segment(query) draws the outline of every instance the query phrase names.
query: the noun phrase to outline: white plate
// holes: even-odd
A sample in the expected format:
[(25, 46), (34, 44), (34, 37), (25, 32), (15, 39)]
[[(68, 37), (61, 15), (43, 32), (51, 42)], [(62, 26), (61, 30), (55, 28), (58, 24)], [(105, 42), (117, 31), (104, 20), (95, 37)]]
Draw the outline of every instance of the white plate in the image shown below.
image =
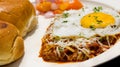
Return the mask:
[[(110, 60), (120, 55), (120, 42), (118, 43), (110, 49), (94, 58), (88, 60), (83, 62), (71, 63), (57, 64), (59, 63), (51, 63), (45, 62), (40, 58), (38, 57), (40, 48), (41, 46), (41, 39), (43, 36), (45, 32), (47, 27), (49, 26), (51, 19), (45, 19), (44, 17), (40, 16), (38, 16), (38, 18), (39, 22), (37, 27), (36, 30), (30, 33), (29, 34), (25, 39), (25, 53), (22, 59), (19, 60), (13, 63), (3, 67), (81, 67), (79, 66), (84, 67), (88, 67), (100, 64)], [(101, 5), (105, 4), (113, 8), (118, 11), (120, 11), (120, 0), (82, 0), (80, 0), (86, 4), (87, 3), (89, 3), (91, 6), (92, 4), (97, 5)], [(99, 3), (95, 3), (98, 2), (99, 2)], [(104, 4), (99, 4), (102, 3)], [(93, 1), (97, 1), (95, 2)]]

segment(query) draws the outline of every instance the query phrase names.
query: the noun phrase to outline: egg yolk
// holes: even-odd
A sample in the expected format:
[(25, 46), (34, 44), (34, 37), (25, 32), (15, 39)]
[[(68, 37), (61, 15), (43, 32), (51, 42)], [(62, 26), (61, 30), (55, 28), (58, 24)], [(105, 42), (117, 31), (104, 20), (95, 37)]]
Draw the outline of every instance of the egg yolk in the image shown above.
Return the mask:
[(108, 14), (106, 14), (102, 12), (93, 12), (95, 13), (91, 13), (87, 15), (86, 15), (82, 18), (80, 22), (81, 22), (81, 26), (85, 28), (91, 28), (89, 27), (100, 28), (105, 28), (107, 26), (115, 23), (115, 20), (113, 16)]

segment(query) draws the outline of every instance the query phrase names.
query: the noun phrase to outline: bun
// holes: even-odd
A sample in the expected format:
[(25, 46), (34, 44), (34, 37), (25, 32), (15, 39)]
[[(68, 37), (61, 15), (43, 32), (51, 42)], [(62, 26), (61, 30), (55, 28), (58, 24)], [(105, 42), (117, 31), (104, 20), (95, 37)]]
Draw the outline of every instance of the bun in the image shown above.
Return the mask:
[(25, 36), (27, 32), (29, 32), (36, 26), (37, 22), (35, 10), (33, 6), (29, 1), (30, 0), (0, 0), (0, 20), (5, 21), (6, 21), (13, 24), (14, 25), (19, 29), (20, 33), (20, 35), (24, 37)]
[(24, 45), (22, 37), (19, 35), (19, 30), (13, 25), (9, 23), (2, 21), (0, 21), (0, 65), (4, 65), (12, 62), (18, 59), (23, 55), (24, 51)]

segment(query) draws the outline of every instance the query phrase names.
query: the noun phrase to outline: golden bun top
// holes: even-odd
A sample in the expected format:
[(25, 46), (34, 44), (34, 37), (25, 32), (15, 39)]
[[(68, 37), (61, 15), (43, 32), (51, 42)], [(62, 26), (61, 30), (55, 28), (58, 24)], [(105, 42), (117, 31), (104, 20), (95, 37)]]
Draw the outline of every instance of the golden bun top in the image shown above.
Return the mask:
[(35, 10), (33, 6), (29, 1), (30, 0), (0, 0), (0, 20), (9, 22), (16, 26), (20, 31), (20, 34), (23, 36), (25, 36), (26, 32), (27, 29), (28, 31), (28, 26), (30, 25), (31, 17), (36, 15)]
[(19, 35), (19, 30), (13, 25), (9, 23), (2, 21), (0, 21), (0, 65), (2, 65), (10, 63), (16, 60), (22, 56), (24, 51), (24, 45), (22, 37)]
[(37, 20), (35, 10), (33, 6), (29, 1), (30, 0), (0, 0), (0, 66), (3, 65), (8, 64), (15, 61), (16, 60), (23, 56), (24, 50), (24, 44), (23, 40), (22, 36), (23, 38), (26, 34), (26, 33), (31, 31), (37, 24)]

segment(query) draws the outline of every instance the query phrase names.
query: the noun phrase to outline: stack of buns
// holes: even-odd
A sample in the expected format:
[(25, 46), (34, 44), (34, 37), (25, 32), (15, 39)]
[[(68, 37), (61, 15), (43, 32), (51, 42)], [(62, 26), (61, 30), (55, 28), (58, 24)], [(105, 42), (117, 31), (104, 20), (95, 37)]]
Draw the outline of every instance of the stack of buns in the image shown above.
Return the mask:
[(23, 56), (24, 52), (24, 44), (23, 37), (34, 28), (37, 24), (37, 20), (35, 10), (33, 6), (29, 1), (30, 0), (0, 0), (0, 66), (3, 65), (13, 62)]

